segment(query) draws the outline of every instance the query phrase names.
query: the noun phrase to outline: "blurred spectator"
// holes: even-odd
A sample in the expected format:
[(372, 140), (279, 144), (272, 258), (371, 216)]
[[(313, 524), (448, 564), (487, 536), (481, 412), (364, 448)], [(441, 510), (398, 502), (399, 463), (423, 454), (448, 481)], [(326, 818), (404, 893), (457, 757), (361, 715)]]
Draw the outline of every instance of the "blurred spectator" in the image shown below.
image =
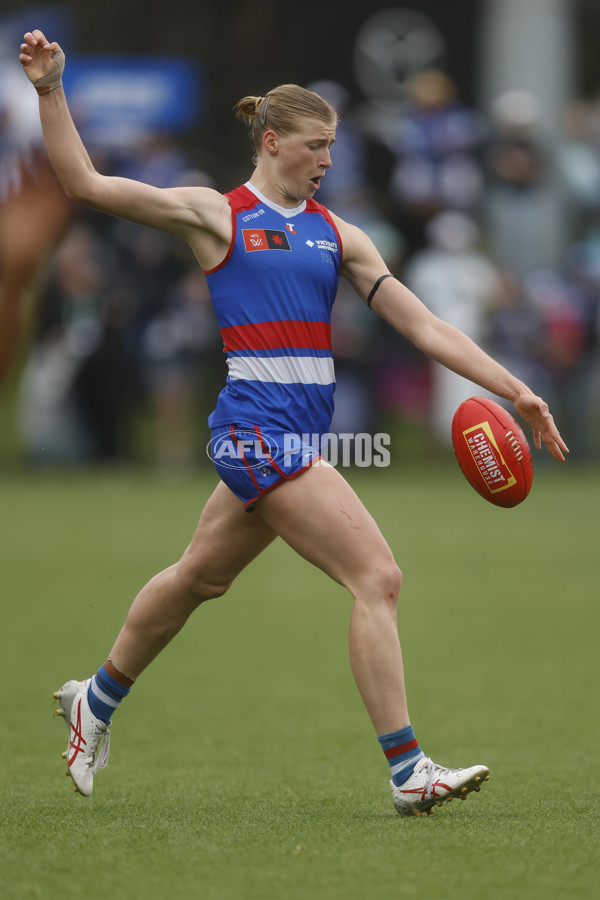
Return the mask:
[(545, 397), (550, 389), (548, 377), (543, 367), (544, 343), (543, 325), (540, 313), (528, 300), (522, 281), (514, 272), (506, 269), (500, 271), (500, 290), (487, 318), (487, 335), (486, 342), (495, 358), (504, 365), (535, 392)]
[(598, 129), (597, 112), (592, 104), (580, 99), (574, 99), (566, 107), (564, 117), (564, 139), (560, 149), (559, 164), (566, 188), (571, 216), (571, 228), (576, 231), (586, 224), (588, 220), (600, 211), (600, 136)]
[(570, 254), (565, 274), (552, 270), (542, 270), (532, 273), (525, 279), (524, 286), (530, 303), (540, 317), (543, 336), (543, 348), (541, 360), (549, 382), (548, 401), (556, 413), (574, 460), (581, 461), (589, 459), (592, 454), (594, 428), (596, 424), (598, 359), (598, 321), (599, 301), (598, 286), (590, 291), (590, 283), (577, 264), (577, 250)]
[(210, 300), (205, 278), (198, 265), (194, 264), (166, 291), (164, 308), (148, 322), (142, 336), (143, 370), (153, 410), (155, 455), (158, 465), (165, 472), (185, 471), (206, 458), (201, 451), (208, 440), (206, 421), (227, 374), (220, 335)]
[[(145, 137), (113, 160), (112, 167), (115, 175), (140, 181), (162, 188), (168, 188), (176, 186), (186, 180), (190, 165), (188, 157), (172, 137), (166, 134), (154, 134)], [(206, 183), (205, 175), (201, 177), (201, 184)]]
[(528, 300), (540, 317), (544, 337), (542, 357), (546, 370), (558, 388), (578, 369), (590, 346), (590, 322), (588, 316), (588, 306), (585, 296), (571, 283), (555, 270), (545, 269), (529, 273), (524, 279), (524, 286)]
[(134, 376), (122, 337), (123, 311), (119, 304), (120, 294), (111, 295), (104, 272), (112, 269), (110, 256), (94, 234), (83, 225), (76, 225), (68, 233), (55, 256), (53, 273), (45, 296), (38, 336), (34, 343), (25, 368), (21, 393), (21, 432), (27, 455), (37, 463), (89, 461), (116, 462), (129, 452), (128, 432)]
[(455, 83), (446, 73), (432, 68), (417, 73), (407, 84), (408, 104), (400, 115), (392, 131), (390, 148), (395, 158), (390, 186), (392, 198), (398, 205), (401, 220), (411, 247), (419, 247), (423, 242), (423, 229), (433, 216), (447, 209), (474, 211), (481, 198), (483, 180), (479, 156), (485, 132), (484, 120), (476, 111), (459, 102)]
[(586, 228), (571, 245), (566, 254), (566, 264), (569, 275), (586, 295), (593, 299), (597, 311), (600, 300), (600, 206), (591, 217)]
[(554, 264), (556, 251), (556, 231), (554, 223), (556, 186), (550, 176), (550, 151), (542, 137), (538, 104), (534, 97), (522, 91), (511, 91), (498, 97), (493, 107), (493, 129), (486, 158), (487, 189), (486, 196), (486, 223), (492, 252), (501, 265), (521, 274), (537, 267)]
[[(479, 344), (483, 344), (485, 333), (485, 321), (492, 304), (496, 302), (500, 291), (499, 274), (495, 266), (479, 248), (480, 234), (475, 222), (463, 213), (445, 211), (431, 220), (426, 231), (429, 246), (415, 254), (408, 264), (405, 273), (405, 283), (428, 307), (437, 316), (461, 330)], [(460, 403), (474, 394), (475, 385), (444, 367), (432, 362), (431, 428), (441, 443), (448, 445), (451, 441), (451, 426), (453, 414)]]
[[(171, 472), (182, 471), (205, 458), (202, 451), (205, 443), (200, 436), (226, 374), (222, 345), (204, 276), (189, 248), (174, 236), (115, 219), (109, 234), (118, 252), (128, 290), (133, 298), (133, 314), (126, 330), (127, 344), (135, 362), (152, 415), (152, 456), (162, 470)], [(163, 187), (191, 184), (211, 186), (213, 181), (203, 172), (193, 169), (187, 156), (170, 137), (162, 135), (150, 139), (133, 154), (122, 157), (113, 165), (118, 174)]]

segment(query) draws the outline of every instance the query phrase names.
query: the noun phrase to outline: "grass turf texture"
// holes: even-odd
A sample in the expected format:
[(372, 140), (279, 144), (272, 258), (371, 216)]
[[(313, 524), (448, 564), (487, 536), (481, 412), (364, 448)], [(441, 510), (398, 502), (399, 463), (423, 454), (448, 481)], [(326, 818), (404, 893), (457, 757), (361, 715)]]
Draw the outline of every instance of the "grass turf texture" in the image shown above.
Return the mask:
[(153, 573), (179, 557), (214, 480), (209, 476), (169, 485), (140, 474), (13, 475), (0, 480), (3, 623), (0, 646), (5, 688), (1, 737), (0, 894), (5, 898), (106, 896), (120, 898), (361, 898), (588, 898), (595, 894), (598, 862), (597, 701), (599, 472), (541, 466), (528, 501), (514, 510), (494, 509), (471, 491), (455, 465), (418, 471), (380, 470), (351, 478), (390, 542), (405, 573), (399, 616), (413, 724), (425, 751), (444, 765), (489, 764), (492, 775), (480, 794), (437, 808), (432, 816), (402, 821), (393, 810), (385, 761), (351, 679), (346, 642), (349, 602), (345, 592), (279, 542), (248, 568), (226, 597), (205, 605), (141, 679), (114, 719), (110, 766), (97, 776), (95, 794), (87, 800), (74, 793), (60, 754), (66, 744), (65, 724), (54, 716), (51, 692), (70, 677), (87, 678), (103, 660), (135, 592)]

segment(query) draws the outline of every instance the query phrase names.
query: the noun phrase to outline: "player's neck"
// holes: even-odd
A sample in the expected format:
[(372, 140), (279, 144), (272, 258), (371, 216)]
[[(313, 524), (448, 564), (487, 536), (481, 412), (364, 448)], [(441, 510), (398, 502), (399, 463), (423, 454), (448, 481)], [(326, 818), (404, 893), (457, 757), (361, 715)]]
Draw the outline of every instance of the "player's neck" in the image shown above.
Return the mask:
[(257, 186), (253, 180), (251, 180), (245, 184), (257, 197), (272, 209), (284, 216), (294, 215), (304, 210), (306, 205), (305, 201), (297, 202), (295, 206), (283, 205), (266, 194)]
[(295, 209), (302, 205), (303, 200), (290, 196), (283, 187), (277, 184), (269, 177), (257, 169), (249, 180), (249, 186), (277, 207), (290, 210)]

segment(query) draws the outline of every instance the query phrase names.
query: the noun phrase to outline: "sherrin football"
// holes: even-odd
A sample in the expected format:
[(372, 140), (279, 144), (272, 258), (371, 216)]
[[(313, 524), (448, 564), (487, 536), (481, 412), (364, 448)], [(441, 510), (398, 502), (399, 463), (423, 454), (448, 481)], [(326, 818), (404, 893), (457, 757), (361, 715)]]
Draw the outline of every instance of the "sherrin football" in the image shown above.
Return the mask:
[(516, 506), (528, 496), (532, 484), (533, 470), (530, 447), (522, 430), (512, 416), (495, 401), (480, 397), (473, 397), (460, 404), (453, 418), (452, 429), (453, 446), (460, 468), (471, 485), (484, 499), (497, 506), (508, 508)]

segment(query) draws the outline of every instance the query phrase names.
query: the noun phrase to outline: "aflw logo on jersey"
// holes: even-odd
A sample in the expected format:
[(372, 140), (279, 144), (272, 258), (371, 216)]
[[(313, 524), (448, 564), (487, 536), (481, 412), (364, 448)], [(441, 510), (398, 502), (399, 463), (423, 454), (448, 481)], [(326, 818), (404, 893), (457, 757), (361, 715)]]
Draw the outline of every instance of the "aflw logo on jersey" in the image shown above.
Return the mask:
[(246, 252), (258, 250), (291, 250), (287, 235), (285, 231), (265, 229), (243, 229), (242, 231)]

